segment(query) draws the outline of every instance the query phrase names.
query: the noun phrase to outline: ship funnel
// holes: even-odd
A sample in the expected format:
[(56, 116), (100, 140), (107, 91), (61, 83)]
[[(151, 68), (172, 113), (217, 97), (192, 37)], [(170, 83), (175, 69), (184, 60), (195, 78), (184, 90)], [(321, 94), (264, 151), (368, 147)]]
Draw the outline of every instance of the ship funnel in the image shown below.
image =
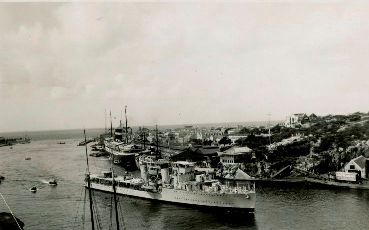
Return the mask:
[(148, 180), (147, 171), (147, 166), (145, 164), (141, 164), (143, 165), (140, 165), (141, 178), (145, 181), (146, 184)]
[(170, 181), (169, 169), (167, 168), (162, 168), (161, 171), (162, 181), (164, 184), (168, 184)]

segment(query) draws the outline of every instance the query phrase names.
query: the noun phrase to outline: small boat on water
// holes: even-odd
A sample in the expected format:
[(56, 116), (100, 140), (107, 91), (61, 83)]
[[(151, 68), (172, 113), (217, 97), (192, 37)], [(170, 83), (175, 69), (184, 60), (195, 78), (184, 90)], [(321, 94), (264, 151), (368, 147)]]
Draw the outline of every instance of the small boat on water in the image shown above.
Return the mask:
[(56, 186), (57, 185), (57, 181), (54, 179), (52, 179), (47, 183), (52, 186)]
[(37, 186), (36, 188), (35, 186), (31, 188), (30, 191), (33, 193), (37, 192)]
[(31, 157), (26, 157), (25, 160), (31, 160)]
[(67, 142), (63, 142), (62, 141), (58, 142), (58, 144), (65, 144)]

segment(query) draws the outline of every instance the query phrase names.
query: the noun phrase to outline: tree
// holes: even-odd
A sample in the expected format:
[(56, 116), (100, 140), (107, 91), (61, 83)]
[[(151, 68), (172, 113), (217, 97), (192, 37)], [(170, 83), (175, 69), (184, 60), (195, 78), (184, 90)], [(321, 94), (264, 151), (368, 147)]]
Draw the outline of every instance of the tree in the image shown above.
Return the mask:
[(171, 133), (168, 134), (169, 139), (171, 140), (175, 140), (175, 134), (171, 132)]
[(202, 145), (203, 143), (204, 142), (200, 139), (193, 138), (190, 140), (190, 144), (191, 143), (195, 145)]
[(252, 149), (269, 144), (269, 139), (268, 137), (260, 136), (256, 136), (252, 134), (250, 135), (244, 139), (241, 140), (242, 144), (243, 145), (248, 147)]
[(203, 145), (211, 145), (213, 142), (214, 141), (208, 140), (204, 140), (203, 143)]
[(333, 135), (325, 135), (327, 136), (323, 136), (321, 139), (320, 145), (314, 149), (316, 151), (314, 152), (320, 153), (324, 151), (326, 151), (332, 148), (335, 141), (335, 139)]
[(249, 134), (250, 132), (250, 130), (248, 128), (244, 127), (238, 132), (241, 134)]
[(219, 142), (219, 144), (223, 145), (230, 144), (233, 142), (227, 137), (225, 135), (224, 138), (223, 136)]

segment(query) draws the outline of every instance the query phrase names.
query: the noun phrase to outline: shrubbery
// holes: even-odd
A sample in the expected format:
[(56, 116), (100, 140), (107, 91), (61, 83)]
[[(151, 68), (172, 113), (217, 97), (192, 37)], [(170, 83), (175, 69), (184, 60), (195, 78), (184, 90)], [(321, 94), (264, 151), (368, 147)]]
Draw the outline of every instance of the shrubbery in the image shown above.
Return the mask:
[(245, 138), (241, 138), (237, 140), (236, 139), (236, 144), (237, 144), (241, 146), (246, 146), (252, 149), (254, 149), (269, 144), (269, 139), (268, 137), (260, 136), (255, 136), (253, 133)]
[(308, 140), (303, 140), (295, 142), (294, 142), (290, 144), (277, 146), (278, 147), (274, 150), (268, 153), (268, 159), (271, 161), (280, 160), (286, 158), (304, 156), (308, 155), (310, 152), (310, 144)]

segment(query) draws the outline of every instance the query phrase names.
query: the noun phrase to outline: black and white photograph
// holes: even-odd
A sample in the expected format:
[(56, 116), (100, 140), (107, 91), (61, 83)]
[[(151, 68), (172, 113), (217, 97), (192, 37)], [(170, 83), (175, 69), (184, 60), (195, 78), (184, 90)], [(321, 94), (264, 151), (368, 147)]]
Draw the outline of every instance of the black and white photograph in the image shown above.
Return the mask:
[(189, 230), (204, 229), (219, 230), (236, 229), (259, 230), (358, 230), (369, 229), (369, 2), (341, 0), (203, 0), (137, 0), (95, 1), (78, 0), (74, 1), (22, 1), (0, 2), (0, 230)]

